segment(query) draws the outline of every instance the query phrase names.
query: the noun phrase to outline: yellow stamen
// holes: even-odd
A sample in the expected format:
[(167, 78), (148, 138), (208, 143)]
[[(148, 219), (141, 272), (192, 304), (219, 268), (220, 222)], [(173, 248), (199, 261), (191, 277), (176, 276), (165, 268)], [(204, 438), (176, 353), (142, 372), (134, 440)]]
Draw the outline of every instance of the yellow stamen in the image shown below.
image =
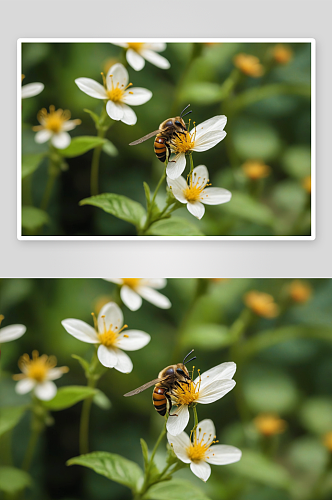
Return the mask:
[[(199, 396), (201, 381), (200, 377), (196, 383), (191, 380), (186, 383), (179, 382), (180, 386), (175, 387), (172, 391), (171, 395), (175, 405), (179, 406), (184, 405), (190, 405), (196, 402)], [(193, 371), (192, 374), (193, 377)], [(194, 371), (194, 366), (193, 369)]]
[[(211, 435), (208, 440), (205, 439), (206, 433), (203, 434), (202, 439), (198, 442), (196, 431), (194, 434), (194, 441), (186, 449), (189, 459), (194, 462), (198, 462), (207, 458), (210, 458), (206, 454), (212, 444), (219, 442), (215, 440), (210, 441)], [(201, 431), (200, 427), (198, 430)]]
[(130, 83), (125, 87), (124, 87), (123, 83), (120, 88), (120, 83), (116, 81), (116, 86), (114, 86), (113, 77), (113, 75), (108, 75), (111, 80), (112, 89), (111, 87), (110, 91), (107, 87), (105, 80), (104, 79), (104, 84), (108, 98), (114, 102), (118, 102), (122, 101), (125, 92), (131, 85), (132, 87), (132, 83)]
[(108, 331), (106, 327), (105, 316), (102, 316), (103, 321), (104, 325), (104, 332), (102, 333), (98, 333), (98, 337), (100, 341), (100, 343), (107, 347), (115, 346), (117, 344), (118, 338), (120, 334), (124, 329), (128, 327), (128, 325), (124, 325), (120, 330), (116, 325), (113, 330), (113, 326), (112, 324), (110, 325)]
[(127, 285), (129, 287), (133, 289), (137, 288), (137, 287), (140, 283), (141, 282), (141, 278), (122, 278), (123, 285)]
[[(45, 129), (49, 130), (56, 134), (62, 131), (64, 123), (70, 119), (71, 115), (70, 111), (61, 109), (55, 110), (55, 106), (51, 105), (49, 108), (49, 114), (45, 108), (44, 108), (39, 111), (37, 115), (37, 119), (41, 124), (41, 126), (32, 127), (34, 131)], [(77, 125), (81, 124), (81, 120), (74, 120)]]
[[(195, 145), (196, 133), (196, 128), (194, 128), (192, 132), (188, 131), (174, 135), (171, 145), (172, 152), (175, 154), (185, 153), (186, 154), (187, 152), (192, 150)], [(190, 128), (190, 121), (189, 119), (189, 124), (188, 128)]]
[(189, 183), (187, 187), (185, 189), (183, 193), (185, 197), (188, 202), (196, 202), (201, 200), (202, 198), (201, 194), (205, 188), (206, 187), (210, 185), (210, 184), (205, 183), (201, 183), (201, 177), (197, 177), (197, 173), (193, 171), (192, 175), (190, 175), (189, 179)]
[(129, 46), (126, 48), (130, 48), (137, 52), (139, 52), (142, 47), (144, 44), (144, 42), (132, 42), (127, 44)]
[[(14, 375), (13, 378), (17, 380), (24, 378), (30, 378), (34, 380), (39, 383), (43, 382), (47, 379), (47, 375), (50, 369), (54, 368), (57, 364), (57, 360), (55, 356), (48, 356), (44, 354), (40, 357), (38, 351), (34, 350), (32, 353), (32, 357), (31, 360), (28, 354), (24, 354), (19, 360), (18, 364), (20, 368), (23, 373), (22, 375)], [(68, 371), (68, 367), (62, 367), (62, 371), (64, 372)]]

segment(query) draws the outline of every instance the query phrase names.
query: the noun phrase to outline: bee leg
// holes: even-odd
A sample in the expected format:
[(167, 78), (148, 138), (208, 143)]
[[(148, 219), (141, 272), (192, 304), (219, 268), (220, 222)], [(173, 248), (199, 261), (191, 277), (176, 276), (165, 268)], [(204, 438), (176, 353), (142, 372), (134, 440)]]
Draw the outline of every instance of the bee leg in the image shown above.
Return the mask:
[(167, 398), (169, 408), (168, 411), (169, 417), (172, 416), (179, 416), (176, 414), (170, 414), (170, 412), (172, 408), (172, 401), (170, 395), (167, 393), (165, 393), (165, 397)]
[[(169, 145), (167, 143), (166, 145), (168, 152), (168, 159), (170, 158), (171, 154), (171, 150)], [(175, 162), (175, 160), (169, 160), (169, 162)]]

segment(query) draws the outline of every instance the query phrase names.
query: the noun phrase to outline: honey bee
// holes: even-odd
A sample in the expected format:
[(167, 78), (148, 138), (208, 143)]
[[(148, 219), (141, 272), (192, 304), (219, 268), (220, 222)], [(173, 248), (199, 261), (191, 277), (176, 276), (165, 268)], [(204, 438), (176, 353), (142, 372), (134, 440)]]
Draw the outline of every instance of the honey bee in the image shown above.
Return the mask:
[(191, 379), (188, 370), (184, 365), (197, 358), (195, 356), (186, 362), (185, 361), (194, 350), (193, 348), (185, 357), (182, 363), (180, 363), (168, 366), (159, 372), (158, 378), (146, 383), (138, 388), (123, 395), (126, 397), (132, 396), (138, 394), (154, 385), (155, 385), (152, 396), (153, 398), (153, 404), (156, 410), (160, 415), (165, 416), (167, 409), (169, 414), (172, 407), (171, 395), (173, 387), (181, 387), (181, 384), (188, 384)]
[(139, 139), (129, 144), (130, 146), (137, 145), (155, 136), (154, 146), (154, 150), (157, 157), (161, 162), (165, 162), (167, 155), (169, 159), (171, 153), (170, 144), (174, 136), (179, 137), (179, 134), (184, 134), (188, 132), (183, 117), (191, 113), (192, 110), (188, 111), (187, 113), (183, 114), (191, 104), (188, 104), (181, 113), (180, 116), (173, 118), (169, 118), (160, 124), (159, 129), (154, 131)]

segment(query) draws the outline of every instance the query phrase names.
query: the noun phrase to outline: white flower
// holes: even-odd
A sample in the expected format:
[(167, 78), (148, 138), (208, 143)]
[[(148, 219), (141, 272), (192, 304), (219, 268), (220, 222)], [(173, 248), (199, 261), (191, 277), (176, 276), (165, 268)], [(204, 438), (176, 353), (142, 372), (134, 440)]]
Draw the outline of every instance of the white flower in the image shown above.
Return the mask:
[(156, 43), (151, 43), (137, 42), (135, 43), (116, 43), (114, 44), (122, 47), (126, 49), (126, 57), (127, 61), (132, 68), (137, 71), (142, 70), (145, 65), (145, 59), (149, 62), (162, 69), (169, 69), (170, 65), (169, 61), (165, 58), (157, 53), (166, 50), (166, 43), (162, 42)]
[(106, 280), (117, 284), (121, 287), (120, 292), (120, 296), (122, 301), (130, 310), (135, 311), (141, 307), (143, 298), (153, 304), (160, 308), (167, 309), (171, 307), (171, 303), (167, 297), (156, 291), (156, 289), (160, 289), (166, 287), (166, 279), (162, 278), (153, 279), (141, 278), (105, 278)]
[(242, 453), (238, 448), (232, 446), (215, 444), (215, 427), (211, 419), (206, 419), (198, 423), (194, 436), (193, 443), (187, 434), (183, 432), (177, 436), (173, 436), (168, 432), (167, 437), (168, 441), (177, 457), (184, 463), (190, 463), (190, 469), (195, 475), (206, 482), (211, 473), (211, 468), (209, 464), (218, 465), (224, 465), (233, 463), (240, 460)]
[(226, 116), (220, 115), (209, 119), (198, 125), (193, 129), (185, 134), (179, 134), (173, 137), (171, 145), (171, 150), (174, 155), (169, 160), (166, 171), (167, 175), (170, 179), (175, 179), (179, 177), (185, 169), (186, 163), (186, 155), (192, 151), (199, 152), (209, 150), (226, 137), (226, 132), (223, 130), (227, 122)]
[[(3, 343), (18, 339), (19, 338), (23, 336), (26, 331), (26, 326), (19, 324), (13, 324), (15, 325), (10, 325), (0, 329), (0, 344)], [(1, 315), (0, 315), (0, 325), (5, 316)]]
[(188, 406), (194, 403), (208, 404), (218, 400), (228, 393), (236, 384), (232, 378), (236, 370), (236, 364), (233, 362), (226, 362), (216, 366), (200, 375), (193, 381), (188, 384), (182, 383), (180, 387), (173, 388), (171, 396), (173, 404), (177, 406), (176, 410), (170, 414), (166, 424), (167, 430), (172, 436), (178, 436), (186, 427), (189, 420), (189, 413)]
[(18, 365), (23, 373), (13, 376), (14, 380), (19, 380), (15, 388), (16, 392), (20, 394), (25, 394), (33, 390), (34, 393), (38, 399), (47, 401), (53, 399), (57, 392), (57, 388), (53, 381), (59, 378), (69, 370), (67, 366), (55, 368), (58, 360), (53, 356), (43, 355), (39, 357), (39, 352), (34, 349), (31, 360), (28, 354), (24, 354), (19, 360)]
[(43, 91), (45, 85), (39, 82), (35, 82), (33, 83), (27, 84), (23, 86), (22, 85), (21, 94), (21, 98), (23, 99), (35, 96), (39, 94)]
[(133, 125), (137, 122), (137, 117), (135, 113), (128, 105), (135, 106), (143, 104), (150, 100), (152, 96), (152, 92), (148, 89), (136, 87), (132, 88), (129, 82), (129, 76), (125, 67), (121, 64), (117, 63), (110, 68), (105, 79), (103, 74), (104, 86), (97, 82), (89, 78), (79, 78), (74, 81), (80, 89), (89, 96), (99, 99), (107, 100), (106, 109), (108, 115), (114, 120), (118, 121), (120, 120), (126, 124)]
[(205, 212), (204, 204), (215, 205), (228, 202), (231, 198), (231, 192), (223, 188), (204, 187), (208, 184), (209, 178), (208, 170), (203, 164), (193, 169), (192, 173), (189, 179), (189, 183), (181, 176), (173, 180), (167, 177), (167, 182), (175, 198), (180, 202), (186, 204), (189, 212), (197, 218), (201, 219)]
[(123, 324), (123, 315), (121, 310), (115, 303), (110, 302), (102, 308), (95, 323), (95, 328), (80, 320), (74, 319), (66, 319), (61, 322), (67, 332), (79, 340), (89, 343), (96, 344), (100, 344), (97, 352), (98, 358), (101, 364), (109, 368), (114, 368), (123, 373), (127, 373), (131, 372), (133, 368), (133, 364), (128, 355), (122, 351), (134, 351), (142, 348), (149, 343), (151, 336), (144, 332), (136, 330), (122, 330), (128, 326)]
[(41, 125), (32, 127), (37, 133), (34, 140), (38, 143), (44, 143), (50, 140), (53, 146), (58, 149), (63, 149), (70, 145), (71, 138), (67, 131), (73, 130), (82, 121), (78, 119), (70, 120), (71, 115), (69, 110), (65, 110), (59, 109), (55, 110), (55, 106), (51, 105), (49, 108), (49, 114), (45, 108), (44, 108), (38, 112), (37, 118)]

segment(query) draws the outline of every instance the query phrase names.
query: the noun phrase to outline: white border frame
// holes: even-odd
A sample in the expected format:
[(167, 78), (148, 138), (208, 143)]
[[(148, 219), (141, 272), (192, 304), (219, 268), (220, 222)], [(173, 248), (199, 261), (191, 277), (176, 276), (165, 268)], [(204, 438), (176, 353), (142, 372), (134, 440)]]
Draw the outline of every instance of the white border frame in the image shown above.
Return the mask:
[[(17, 40), (17, 239), (23, 241), (33, 240), (50, 241), (112, 241), (116, 240), (127, 241), (165, 240), (182, 241), (190, 240), (199, 241), (241, 241), (245, 240), (260, 241), (302, 241), (315, 240), (316, 236), (316, 40), (312, 38), (141, 38), (136, 38), (21, 38)], [(23, 43), (91, 43), (128, 42), (160, 42), (161, 40), (168, 43), (194, 42), (209, 43), (311, 43), (311, 189), (311, 236), (305, 236), (22, 236), (21, 231), (22, 207), (21, 203), (22, 197), (21, 167), (22, 163), (21, 138), (22, 133), (21, 126), (22, 119), (21, 98), (21, 80), (22, 68), (21, 47)]]

